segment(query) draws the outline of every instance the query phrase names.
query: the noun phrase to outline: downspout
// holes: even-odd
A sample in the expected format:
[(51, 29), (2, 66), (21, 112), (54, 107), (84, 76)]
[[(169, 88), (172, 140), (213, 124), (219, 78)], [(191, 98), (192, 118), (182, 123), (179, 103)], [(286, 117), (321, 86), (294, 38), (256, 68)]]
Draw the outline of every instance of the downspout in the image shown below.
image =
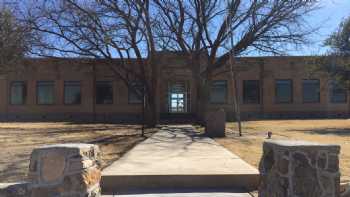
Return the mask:
[(6, 114), (5, 118), (6, 117), (5, 119), (8, 121), (9, 119), (8, 114), (9, 116), (8, 112), (8, 108), (10, 101), (10, 91), (9, 86), (8, 79), (6, 76), (4, 81), (5, 87), (4, 87), (5, 89), (6, 94), (7, 94), (5, 98), (5, 116)]
[(93, 118), (93, 122), (96, 122), (96, 66), (94, 62), (92, 66), (93, 78), (93, 87), (92, 96), (93, 100), (92, 105)]
[(265, 112), (264, 107), (264, 78), (265, 68), (264, 61), (262, 60), (259, 61), (260, 73), (260, 77), (259, 75), (260, 81), (260, 87), (261, 85), (260, 90), (260, 114), (263, 115), (264, 115)]
[(142, 93), (143, 97), (142, 104), (142, 118), (141, 116), (142, 120), (141, 119), (142, 123), (142, 129), (141, 136), (144, 137), (145, 135), (145, 130), (146, 122), (145, 115), (146, 115), (145, 113), (146, 109), (145, 111), (146, 105), (146, 100), (145, 91), (145, 87), (143, 87)]
[(350, 116), (350, 101), (349, 97), (350, 93), (349, 95), (350, 91), (348, 89), (347, 94), (347, 99), (348, 105), (347, 114), (347, 118), (349, 118)]

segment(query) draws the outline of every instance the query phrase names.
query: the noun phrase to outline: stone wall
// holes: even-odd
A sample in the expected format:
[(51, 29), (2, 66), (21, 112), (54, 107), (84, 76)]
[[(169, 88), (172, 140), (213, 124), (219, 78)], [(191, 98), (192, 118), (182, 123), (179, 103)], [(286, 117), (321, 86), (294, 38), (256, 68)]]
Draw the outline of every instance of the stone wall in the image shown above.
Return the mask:
[(325, 145), (308, 142), (298, 141), (277, 141), (269, 140), (264, 142), (263, 149), (263, 156), (259, 168), (261, 175), (261, 184), (259, 190), (259, 197), (339, 197), (340, 195), (339, 187), (340, 183), (339, 162), (338, 156), (340, 151), (340, 147), (336, 145)]
[(340, 187), (341, 187), (340, 189), (341, 195), (339, 196), (344, 197), (350, 197), (350, 183), (346, 183), (348, 184), (341, 184)]
[[(108, 121), (116, 119), (113, 114), (118, 114), (138, 116), (142, 111), (142, 105), (128, 103), (128, 88), (119, 77), (114, 76), (104, 60), (86, 60), (70, 58), (62, 59), (35, 58), (27, 60), (21, 69), (0, 76), (0, 121), (17, 120), (40, 121), (70, 119), (74, 121), (90, 120), (95, 111), (99, 116), (99, 120)], [(311, 77), (320, 79), (320, 103), (307, 103), (303, 102), (302, 80), (310, 77), (306, 67), (315, 57), (273, 57), (252, 57), (238, 58), (236, 62), (240, 73), (237, 79), (238, 92), (242, 98), (244, 80), (261, 80), (261, 103), (241, 103), (242, 118), (258, 118), (263, 117), (290, 118), (294, 117), (303, 118), (321, 117), (336, 116), (347, 116), (349, 111), (350, 98), (344, 103), (331, 103), (328, 87), (330, 81), (324, 74), (320, 75), (316, 73)], [(159, 82), (161, 83), (158, 90), (159, 98), (157, 103), (161, 113), (168, 113), (168, 80), (188, 82), (188, 108), (193, 115), (201, 111), (197, 108), (198, 98), (198, 91), (192, 71), (188, 68), (188, 57), (174, 53), (160, 54), (158, 59), (160, 68)], [(233, 85), (230, 81), (230, 74), (226, 72), (229, 67), (225, 65), (212, 75), (212, 80), (228, 80), (227, 95), (227, 103), (209, 103), (208, 109), (213, 110), (224, 108), (227, 113), (234, 114), (233, 101)], [(94, 105), (94, 77), (99, 81), (113, 81), (113, 105)], [(37, 105), (36, 98), (36, 83), (39, 80), (55, 81), (55, 105)], [(275, 79), (293, 79), (293, 102), (287, 105), (275, 104)], [(81, 81), (82, 103), (74, 106), (64, 104), (64, 81), (73, 81)], [(27, 92), (25, 105), (11, 105), (9, 101), (10, 85), (14, 81), (24, 81), (27, 85)], [(200, 58), (205, 63), (206, 58)], [(96, 65), (94, 73), (93, 65)], [(109, 115), (104, 117), (104, 113)]]
[(0, 197), (30, 197), (30, 192), (29, 183), (25, 182), (21, 183), (14, 183), (0, 184)]
[(99, 162), (100, 160), (100, 153), (98, 148), (96, 145), (88, 144), (64, 144), (60, 145), (54, 145), (42, 147), (43, 148), (34, 149), (31, 155), (28, 178), (29, 178), (29, 183), (11, 184), (0, 186), (0, 197), (81, 197), (97, 197), (101, 195), (100, 187), (101, 173)]

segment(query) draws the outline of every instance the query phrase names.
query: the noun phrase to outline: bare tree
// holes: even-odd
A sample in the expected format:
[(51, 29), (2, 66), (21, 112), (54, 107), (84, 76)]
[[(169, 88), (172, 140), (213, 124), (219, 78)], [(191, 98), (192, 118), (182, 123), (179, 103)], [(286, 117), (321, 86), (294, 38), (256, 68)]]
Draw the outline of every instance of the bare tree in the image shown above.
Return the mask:
[[(316, 1), (304, 0), (287, 1), (277, 0), (252, 0), (248, 1), (234, 0), (108, 0), (89, 1), (69, 0), (36, 0), (33, 8), (27, 10), (26, 19), (36, 32), (40, 34), (41, 42), (35, 48), (34, 53), (39, 55), (59, 57), (68, 56), (76, 56), (107, 60), (108, 64), (115, 75), (124, 81), (127, 86), (131, 87), (131, 82), (138, 81), (145, 84), (144, 94), (139, 93), (140, 97), (145, 96), (146, 111), (149, 125), (155, 125), (157, 121), (157, 110), (156, 104), (159, 69), (156, 60), (156, 50), (181, 51), (191, 58), (187, 64), (191, 67), (198, 89), (198, 115), (205, 114), (209, 92), (209, 84), (214, 74), (226, 64), (230, 58), (236, 57), (254, 50), (268, 53), (279, 54), (283, 53), (290, 44), (296, 45), (305, 43), (306, 37), (312, 30), (305, 25), (304, 17), (316, 7)], [(231, 43), (227, 41), (232, 38)]]
[[(315, 30), (309, 27), (305, 19), (310, 12), (317, 8), (317, 1), (299, 0), (292, 1), (270, 0), (252, 0), (248, 1), (234, 0), (191, 0), (187, 1), (175, 0), (155, 0), (159, 12), (158, 23), (159, 27), (157, 33), (161, 49), (179, 50), (187, 54), (192, 57), (190, 65), (194, 72), (195, 78), (200, 89), (198, 93), (199, 102), (197, 108), (200, 110), (199, 115), (203, 117), (203, 113), (205, 113), (209, 94), (209, 84), (215, 72), (227, 64), (230, 59), (236, 57), (255, 52), (274, 54), (284, 54), (291, 47), (307, 43), (307, 36)], [(201, 61), (202, 57), (206, 58), (205, 62)]]
[[(147, 113), (147, 126), (155, 126), (157, 120), (157, 116), (155, 100), (157, 92), (157, 84), (158, 66), (154, 60), (156, 55), (155, 42), (153, 36), (152, 20), (150, 4), (149, 0), (108, 0), (90, 1), (68, 0), (44, 0), (35, 2), (35, 7), (28, 7), (25, 14), (26, 20), (41, 37), (40, 43), (33, 48), (33, 53), (37, 55), (60, 58), (61, 57), (84, 57), (104, 60), (115, 75), (121, 80), (144, 101), (145, 113)], [(142, 90), (133, 87), (133, 82), (145, 84)]]

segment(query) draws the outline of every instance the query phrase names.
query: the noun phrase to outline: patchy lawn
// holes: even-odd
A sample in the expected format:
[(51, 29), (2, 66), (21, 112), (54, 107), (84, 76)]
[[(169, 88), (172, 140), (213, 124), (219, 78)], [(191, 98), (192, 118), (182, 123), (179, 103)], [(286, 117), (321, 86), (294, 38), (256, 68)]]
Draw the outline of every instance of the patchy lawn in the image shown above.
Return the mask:
[[(119, 158), (124, 153), (138, 143), (144, 140), (145, 138), (140, 136), (141, 130), (140, 126), (136, 125), (104, 124), (79, 124), (64, 122), (58, 123), (0, 123), (0, 182), (8, 182), (21, 181), (26, 179), (26, 174), (28, 170), (29, 160), (32, 149), (44, 145), (62, 143), (91, 143), (99, 145), (102, 152), (102, 165), (105, 167)], [(151, 130), (147, 130), (147, 136), (154, 131)]]
[(217, 139), (215, 140), (233, 152), (252, 165), (257, 167), (261, 157), (262, 149), (262, 144), (266, 136), (267, 131), (273, 132), (272, 139), (291, 139), (313, 141), (323, 143), (329, 143), (341, 145), (340, 165), (342, 176), (342, 181), (349, 181), (350, 179), (350, 120), (344, 119), (322, 119), (318, 120), (275, 120), (251, 121), (243, 122), (243, 137), (238, 137), (236, 130), (236, 123), (227, 123), (227, 138)]

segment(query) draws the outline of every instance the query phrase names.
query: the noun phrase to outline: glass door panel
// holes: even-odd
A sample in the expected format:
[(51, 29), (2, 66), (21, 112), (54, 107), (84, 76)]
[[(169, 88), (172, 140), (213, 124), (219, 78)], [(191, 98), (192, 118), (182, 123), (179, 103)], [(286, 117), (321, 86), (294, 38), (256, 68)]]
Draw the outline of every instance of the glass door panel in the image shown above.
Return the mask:
[(172, 113), (186, 113), (187, 111), (186, 106), (187, 108), (186, 99), (187, 99), (186, 96), (187, 95), (186, 91), (186, 87), (184, 83), (174, 83), (169, 86), (169, 112)]

